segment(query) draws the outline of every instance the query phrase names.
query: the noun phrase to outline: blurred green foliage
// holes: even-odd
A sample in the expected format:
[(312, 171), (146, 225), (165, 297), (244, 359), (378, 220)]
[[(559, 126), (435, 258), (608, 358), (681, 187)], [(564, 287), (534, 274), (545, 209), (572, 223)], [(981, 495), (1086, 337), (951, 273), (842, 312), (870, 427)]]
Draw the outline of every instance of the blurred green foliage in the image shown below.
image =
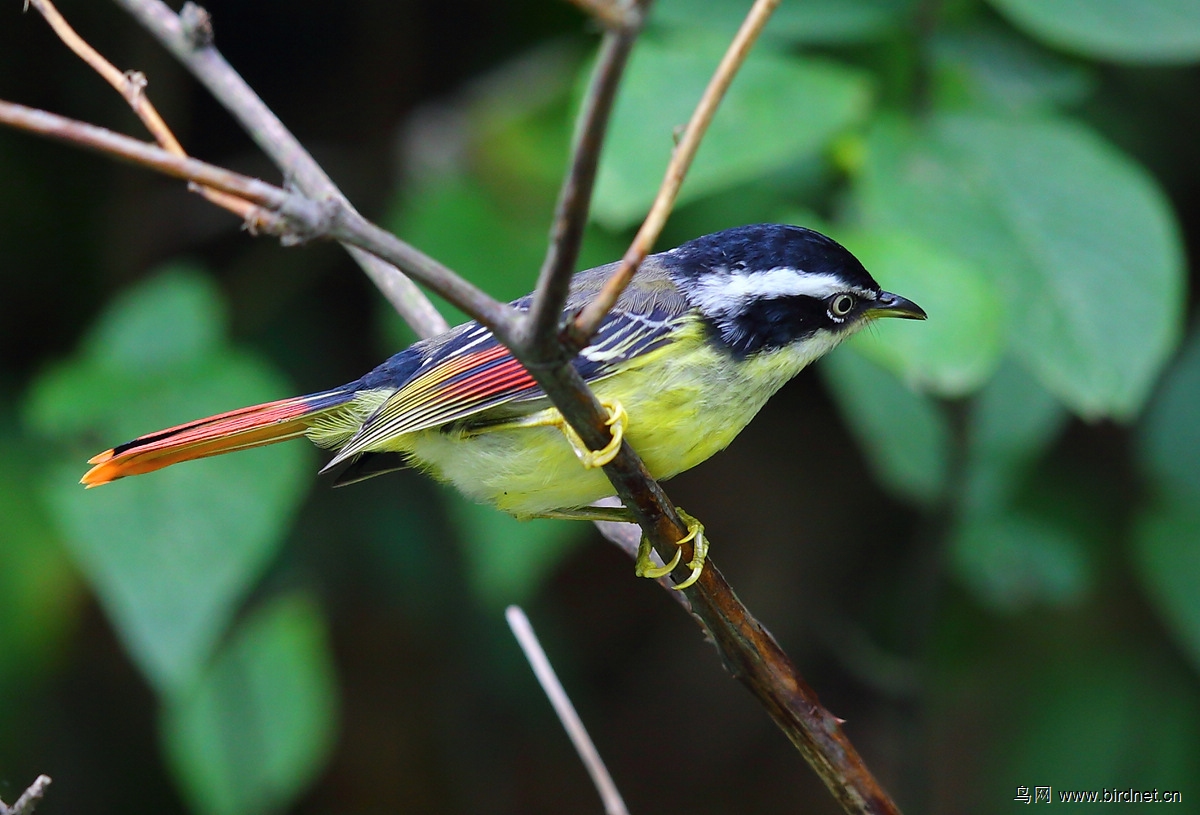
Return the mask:
[(1185, 62), (1200, 58), (1200, 31), (1197, 27), (1196, 6), (1189, 0), (1165, 0), (1151, 4), (1141, 4), (1115, 0), (994, 0), (996, 8), (1032, 35), (1049, 43), (1083, 55), (1130, 63)]
[(242, 815), (281, 809), (302, 790), (328, 757), (334, 736), (336, 701), (334, 671), (321, 615), (311, 603), (297, 597), (281, 597), (246, 620), (211, 666), (167, 708), (163, 724), (166, 746), (186, 792), (197, 811), (210, 815)]
[[(752, 50), (725, 99), (704, 140), (677, 200), (679, 205), (819, 155), (834, 136), (865, 117), (869, 97), (867, 79), (860, 72), (828, 62), (797, 56), (765, 43)], [(728, 32), (649, 34), (634, 52), (612, 117), (611, 132), (597, 178), (593, 214), (598, 222), (614, 230), (638, 224), (655, 197), (673, 147), (673, 133), (688, 120), (728, 42)], [(754, 147), (746, 150), (748, 134)]]
[(182, 410), (216, 411), (230, 405), (266, 401), (289, 388), (267, 363), (224, 346), (220, 300), (207, 278), (194, 268), (173, 268), (112, 303), (83, 342), (78, 358), (47, 371), (28, 394), (28, 426), (49, 439), (61, 439), (73, 454), (48, 473), (42, 492), (78, 565), (102, 600), (133, 656), (159, 691), (168, 696), (193, 682), (215, 649), (243, 597), (282, 542), (295, 507), (305, 492), (308, 451), (296, 445), (284, 445), (243, 455), (206, 460), (193, 468), (179, 468), (162, 479), (133, 479), (101, 492), (83, 491), (77, 484), (80, 445), (70, 442), (79, 436), (130, 439), (144, 428), (175, 424)]
[(1177, 229), (1163, 195), (1139, 167), (1080, 125), (1052, 119), (1001, 118), (986, 114), (948, 114), (917, 124), (886, 119), (869, 135), (858, 198), (866, 221), (921, 236), (981, 267), (1001, 291), (1012, 352), (1067, 406), (1088, 417), (1127, 417), (1139, 410), (1179, 334), (1182, 311), (1183, 271)]
[[(662, 245), (744, 222), (797, 221), (828, 231), (854, 251), (882, 284), (924, 306), (929, 322), (877, 325), (819, 365), (821, 375), (785, 390), (727, 455), (678, 481), (687, 506), (707, 520), (740, 593), (812, 674), (907, 812), (1008, 812), (1016, 786), (1173, 788), (1194, 802), (1200, 764), (1200, 326), (1188, 325), (1187, 246), (1198, 247), (1200, 0), (787, 0), (778, 11), (714, 121)], [(543, 606), (553, 642), (632, 783), (682, 736), (645, 713), (656, 680), (669, 703), (726, 711), (728, 689), (714, 659), (694, 658), (654, 621), (675, 611), (643, 605), (628, 564), (568, 523), (523, 524), (403, 475), (334, 493), (311, 489), (318, 459), (301, 443), (243, 452), (84, 492), (80, 462), (114, 442), (221, 410), (335, 385), (414, 338), (392, 314), (344, 295), (358, 284), (317, 249), (280, 253), (205, 224), (207, 209), (137, 227), (159, 199), (137, 187), (81, 200), (79, 245), (37, 247), (38, 255), (85, 265), (31, 276), (22, 241), (59, 215), (30, 178), (22, 141), (0, 140), (0, 205), (21, 228), (0, 232), (0, 274), (13, 281), (0, 305), (0, 332), (36, 341), (34, 353), (0, 376), (0, 729), (31, 745), (23, 699), (89, 699), (97, 626), (86, 586), (148, 689), (169, 785), (145, 810), (244, 815), (282, 811), (593, 811), (571, 757), (497, 638), (496, 609), (509, 601)], [(407, 124), (399, 141), (360, 149), (353, 126), (334, 115), (306, 135), (342, 145), (329, 153), (384, 212), (381, 222), (502, 299), (524, 295), (535, 283), (594, 38), (569, 11), (551, 20), (539, 0), (505, 11), (522, 25), (467, 35), (439, 3), (416, 25), (397, 5), (362, 1), (359, 28), (340, 32), (355, 55), (383, 53), (376, 38), (411, 30), (431, 47), (394, 65), (330, 56), (331, 89), (313, 90), (283, 118), (342, 109), (342, 94)], [(658, 0), (618, 98), (580, 267), (616, 259), (655, 191), (674, 141), (748, 4), (742, 0)], [(795, 757), (758, 714), (706, 733), (704, 716), (684, 721), (694, 779), (681, 799), (635, 787), (633, 809), (671, 811), (833, 811), (823, 789), (793, 791)], [(0, 798), (20, 779), (6, 765), (48, 772), (76, 741), (65, 726), (22, 754), (0, 746)], [(253, 82), (263, 30), (248, 2), (216, 19)], [(326, 18), (305, 6), (291, 21), (320, 55)], [(130, 768), (91, 757), (66, 766), (67, 779), (105, 773), (125, 778)], [(237, 156), (201, 109), (180, 98), (217, 155)], [(81, 116), (95, 108), (72, 78), (58, 104)], [(378, 89), (413, 87), (404, 105), (387, 108)], [(78, 297), (53, 284), (77, 273)], [(204, 264), (148, 261), (202, 254)], [(401, 173), (379, 171), (395, 150)], [(286, 106), (288, 74), (272, 89)], [(545, 740), (519, 750), (525, 730)], [(113, 201), (123, 218), (96, 218)]]

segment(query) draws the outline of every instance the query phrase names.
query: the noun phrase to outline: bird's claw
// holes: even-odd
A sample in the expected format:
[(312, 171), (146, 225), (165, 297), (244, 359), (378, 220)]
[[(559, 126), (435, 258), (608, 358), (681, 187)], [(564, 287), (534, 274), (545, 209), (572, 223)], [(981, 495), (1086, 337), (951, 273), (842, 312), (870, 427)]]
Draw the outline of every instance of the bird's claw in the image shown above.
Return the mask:
[(651, 554), (653, 550), (649, 539), (643, 535), (640, 541), (637, 560), (635, 566), (635, 576), (653, 579), (658, 579), (670, 574), (679, 563), (682, 555), (682, 548), (678, 549), (670, 562), (662, 566), (658, 566), (654, 561)]
[(688, 534), (678, 541), (675, 555), (669, 564), (658, 566), (651, 557), (652, 547), (648, 538), (643, 536), (640, 543), (635, 569), (635, 574), (640, 577), (658, 579), (671, 573), (679, 564), (682, 554), (682, 545), (690, 541), (693, 545), (693, 557), (687, 564), (691, 571), (689, 577), (672, 587), (676, 590), (683, 590), (694, 584), (700, 578), (707, 556), (708, 544), (702, 523), (682, 510), (678, 510), (680, 516), (688, 526)]
[(611, 462), (619, 451), (629, 420), (628, 414), (621, 403), (616, 400), (602, 400), (601, 404), (609, 414), (605, 424), (611, 428), (611, 439), (601, 450), (590, 450), (573, 428), (564, 419), (559, 427), (585, 468), (590, 469), (601, 467)]

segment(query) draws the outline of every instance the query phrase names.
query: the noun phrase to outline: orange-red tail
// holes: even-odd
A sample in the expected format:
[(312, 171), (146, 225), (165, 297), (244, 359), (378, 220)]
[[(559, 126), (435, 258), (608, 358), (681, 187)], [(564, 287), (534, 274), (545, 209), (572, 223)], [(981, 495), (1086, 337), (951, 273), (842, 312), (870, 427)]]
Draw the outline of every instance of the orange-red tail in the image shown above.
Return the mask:
[(353, 398), (352, 391), (335, 392), (298, 397), (247, 407), (190, 422), (143, 436), (94, 456), (88, 463), (94, 465), (80, 481), (89, 488), (102, 485), (123, 477), (151, 472), (176, 463), (274, 443), (303, 435), (313, 415), (337, 406)]

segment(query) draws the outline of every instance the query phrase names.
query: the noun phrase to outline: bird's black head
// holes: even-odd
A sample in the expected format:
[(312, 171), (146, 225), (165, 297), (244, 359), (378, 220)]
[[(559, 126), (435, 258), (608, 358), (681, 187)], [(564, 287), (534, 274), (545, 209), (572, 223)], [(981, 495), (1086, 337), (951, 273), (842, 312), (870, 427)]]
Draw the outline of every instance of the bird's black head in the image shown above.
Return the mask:
[(692, 306), (698, 310), (726, 347), (739, 356), (777, 349), (813, 338), (830, 344), (875, 317), (892, 316), (925, 319), (922, 309), (902, 297), (883, 291), (859, 261), (836, 241), (804, 227), (774, 224), (760, 224), (733, 228), (701, 237), (660, 255), (674, 282)]

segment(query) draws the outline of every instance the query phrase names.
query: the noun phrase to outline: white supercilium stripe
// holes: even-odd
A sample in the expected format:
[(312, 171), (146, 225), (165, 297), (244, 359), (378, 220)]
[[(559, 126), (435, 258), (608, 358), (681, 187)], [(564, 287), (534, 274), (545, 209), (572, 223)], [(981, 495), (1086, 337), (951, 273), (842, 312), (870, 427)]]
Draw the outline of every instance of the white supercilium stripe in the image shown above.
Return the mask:
[(761, 299), (771, 299), (802, 295), (822, 300), (836, 293), (851, 290), (862, 295), (856, 288), (848, 286), (844, 280), (836, 275), (799, 272), (788, 267), (778, 267), (767, 271), (757, 272), (737, 272), (722, 274), (716, 271), (697, 280), (692, 296), (695, 302), (705, 313), (714, 314), (741, 310), (748, 302)]

